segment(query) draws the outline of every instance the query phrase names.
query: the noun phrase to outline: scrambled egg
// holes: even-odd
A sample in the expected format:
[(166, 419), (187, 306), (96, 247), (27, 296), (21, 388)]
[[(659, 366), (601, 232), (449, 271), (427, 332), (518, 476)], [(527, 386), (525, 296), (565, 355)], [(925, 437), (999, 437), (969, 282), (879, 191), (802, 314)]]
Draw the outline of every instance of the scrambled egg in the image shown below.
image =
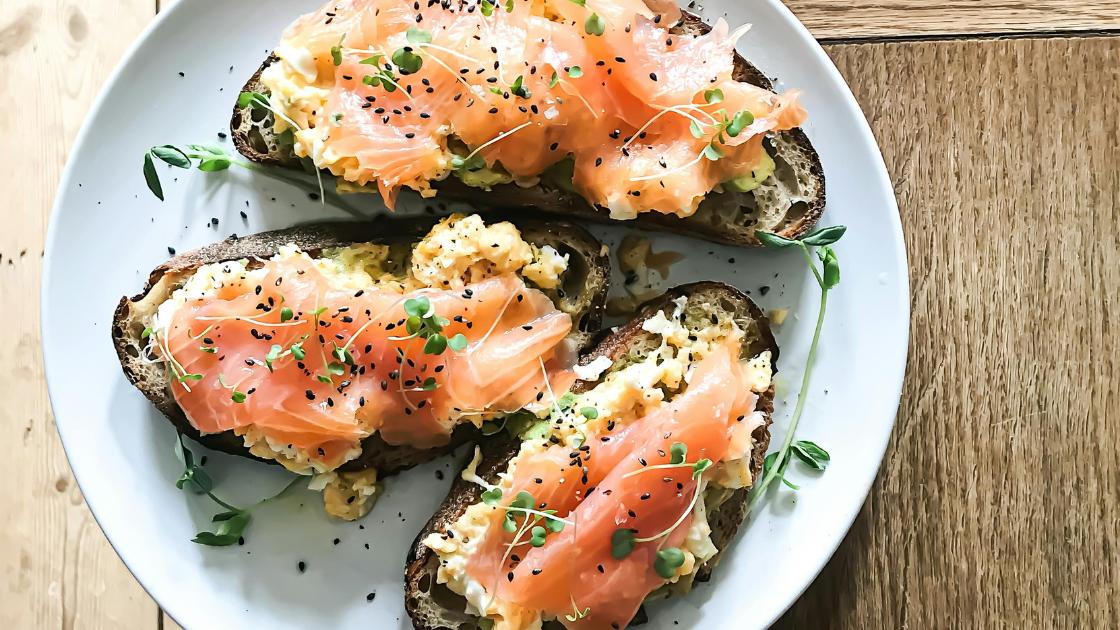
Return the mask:
[[(521, 449), (499, 476), (498, 487), (508, 491), (519, 459), (533, 457), (547, 447), (550, 439), (557, 439), (567, 447), (576, 448), (611, 421), (618, 427), (642, 418), (685, 389), (694, 365), (728, 338), (741, 338), (743, 331), (730, 319), (713, 320), (710, 310), (690, 308), (685, 297), (676, 300), (672, 312), (661, 311), (643, 323), (643, 329), (660, 337), (660, 345), (637, 358), (625, 357), (617, 362), (595, 360), (576, 373), (583, 380), (600, 380), (592, 389), (561, 403), (559, 412), (553, 411), (540, 433), (522, 442)], [(494, 507), (480, 503), (471, 506), (443, 533), (430, 534), (423, 542), (441, 558), (436, 579), (467, 599), (471, 612), (490, 618), (494, 623), (493, 630), (524, 630), (540, 628), (543, 620), (538, 613), (491, 597), (483, 586), (466, 574), (467, 563), (487, 531)], [(750, 486), (753, 482), (749, 467), (753, 441), (749, 434), (765, 420), (761, 412), (755, 412), (736, 427), (728, 457), (701, 481), (702, 500), (696, 502), (692, 523), (681, 547), (685, 561), (668, 584), (687, 589), (700, 566), (719, 553), (713, 542), (707, 512), (720, 506), (734, 489)], [(773, 372), (768, 350), (742, 362), (744, 387), (760, 395), (769, 389)], [(478, 453), (461, 475), (465, 480), (491, 487), (474, 472), (481, 458)], [(587, 419), (572, 410), (592, 405), (599, 412), (595, 419)]]
[[(360, 243), (325, 250), (317, 257), (312, 257), (292, 244), (281, 246), (271, 261), (302, 259), (315, 267), (335, 289), (351, 291), (374, 288), (403, 292), (423, 288), (460, 290), (467, 284), (505, 273), (517, 273), (540, 288), (549, 289), (559, 285), (568, 265), (568, 259), (550, 246), (538, 247), (525, 241), (515, 226), (507, 222), (486, 225), (478, 215), (453, 215), (441, 221), (413, 247), (409, 266), (394, 262), (393, 247), (382, 244)], [(322, 475), (331, 471), (301, 450), (270, 439), (252, 425), (235, 430), (251, 453), (259, 458), (275, 460), (296, 474), (319, 474), (327, 513), (351, 521), (369, 511), (377, 494), (376, 471), (370, 471), (371, 478), (355, 477), (355, 473), (341, 473), (328, 479)], [(178, 309), (189, 301), (211, 297), (224, 289), (250, 290), (261, 282), (268, 273), (263, 267), (254, 267), (248, 259), (200, 265), (157, 309), (150, 323), (154, 339), (166, 330)], [(350, 461), (362, 453), (358, 443), (340, 461)]]
[(440, 221), (412, 252), (411, 275), (424, 286), (457, 290), (470, 283), (509, 272), (520, 272), (522, 276), (544, 289), (556, 288), (568, 265), (568, 258), (547, 245), (539, 248), (525, 241), (515, 226), (507, 222), (486, 225), (478, 215), (465, 216), (457, 214)]
[(325, 510), (329, 515), (342, 520), (353, 521), (365, 516), (371, 509), (380, 490), (377, 471), (371, 468), (365, 470), (354, 472), (326, 473), (315, 478), (309, 488), (322, 490)]

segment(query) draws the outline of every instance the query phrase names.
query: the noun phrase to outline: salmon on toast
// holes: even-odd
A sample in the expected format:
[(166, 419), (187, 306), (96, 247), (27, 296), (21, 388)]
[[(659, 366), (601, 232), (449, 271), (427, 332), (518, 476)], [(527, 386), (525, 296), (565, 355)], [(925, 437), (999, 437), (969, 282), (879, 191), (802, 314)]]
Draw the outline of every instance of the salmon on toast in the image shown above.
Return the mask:
[(461, 0), (412, 4), (378, 0), (332, 1), (288, 26), (269, 59), (247, 85), (232, 120), (234, 139), (243, 155), (261, 162), (291, 164), (301, 159), (336, 176), (341, 190), (378, 192), (391, 208), (401, 190), (470, 199), (489, 206), (537, 206), (548, 211), (613, 220), (639, 219), (640, 223), (738, 244), (754, 244), (753, 231), (761, 228), (793, 238), (809, 230), (824, 207), (824, 181), (819, 159), (800, 129), (807, 116), (796, 89), (776, 94), (770, 81), (736, 54), (735, 45), (749, 27), (733, 29), (722, 19), (709, 27), (669, 2), (633, 0)]
[[(371, 224), (325, 224), (245, 237), (180, 255), (154, 271), (143, 293), (120, 301), (112, 333), (127, 376), (185, 433), (215, 448), (279, 463), (296, 473), (320, 475), (319, 486), (345, 491), (345, 482), (370, 488), (378, 473), (386, 474), (431, 458), (470, 438), (484, 422), (526, 409), (545, 408), (573, 385), (576, 355), (598, 325), (607, 283), (606, 259), (598, 242), (580, 228), (558, 222), (486, 223), (476, 215), (454, 215), (440, 221), (382, 221)], [(353, 518), (369, 508), (370, 501), (352, 501), (334, 515)]]
[(648, 599), (687, 591), (695, 580), (705, 580), (746, 514), (747, 495), (762, 469), (773, 405), (772, 378), (778, 351), (764, 315), (744, 294), (724, 284), (708, 282), (682, 286), (643, 306), (634, 320), (608, 336), (585, 355), (576, 371), (580, 381), (546, 414), (507, 419), (505, 439), (481, 445), (442, 505), (418, 537), (406, 567), (406, 607), (417, 629), (490, 627), (501, 630), (559, 627), (605, 630), (627, 627)]

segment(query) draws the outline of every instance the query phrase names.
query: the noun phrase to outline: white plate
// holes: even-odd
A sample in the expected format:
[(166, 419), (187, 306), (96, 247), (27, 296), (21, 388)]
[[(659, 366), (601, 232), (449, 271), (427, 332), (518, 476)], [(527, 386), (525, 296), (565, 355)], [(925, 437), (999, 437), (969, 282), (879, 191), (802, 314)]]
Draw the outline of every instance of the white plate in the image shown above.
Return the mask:
[[(168, 245), (183, 251), (229, 235), (285, 227), (300, 221), (325, 218), (324, 209), (294, 188), (236, 170), (219, 175), (165, 171), (166, 202), (161, 204), (145, 190), (140, 157), (152, 144), (214, 141), (226, 127), (236, 92), (293, 17), (318, 5), (320, 0), (278, 0), (268, 3), (192, 0), (178, 3), (154, 22), (107, 84), (76, 143), (61, 184), (49, 231), (42, 299), (42, 325), (47, 376), (58, 429), (86, 501), (122, 559), (157, 602), (185, 627), (409, 627), (402, 605), (402, 567), (407, 546), (449, 485), (454, 462), (450, 457), (389, 481), (385, 495), (361, 525), (330, 522), (323, 516), (318, 497), (305, 491), (260, 512), (250, 527), (245, 546), (213, 550), (189, 542), (215, 511), (207, 500), (175, 489), (180, 466), (173, 452), (174, 430), (122, 376), (109, 338), (111, 315), (119, 297), (139, 291), (148, 271), (166, 258)], [(833, 456), (828, 472), (816, 477), (799, 468), (800, 494), (782, 491), (754, 516), (722, 562), (714, 580), (682, 600), (654, 606), (650, 628), (765, 626), (783, 612), (811, 581), (836, 548), (860, 508), (883, 456), (899, 400), (908, 335), (908, 281), (903, 239), (892, 189), (870, 129), (841, 77), (809, 34), (777, 0), (710, 1), (706, 15), (756, 25), (740, 44), (747, 57), (788, 86), (800, 86), (812, 120), (805, 128), (821, 154), (828, 182), (827, 224), (845, 223), (850, 229), (838, 248), (844, 280), (832, 297), (808, 409), (799, 434), (825, 446)], [(654, 246), (690, 254), (673, 269), (669, 284), (717, 278), (750, 290), (764, 308), (792, 308), (791, 317), (777, 330), (782, 349), (776, 440), (791, 410), (815, 316), (818, 291), (797, 255), (741, 250), (659, 235)], [(207, 466), (224, 496), (244, 504), (285, 484), (280, 471), (237, 458), (211, 454)], [(614, 242), (622, 229), (595, 229)]]

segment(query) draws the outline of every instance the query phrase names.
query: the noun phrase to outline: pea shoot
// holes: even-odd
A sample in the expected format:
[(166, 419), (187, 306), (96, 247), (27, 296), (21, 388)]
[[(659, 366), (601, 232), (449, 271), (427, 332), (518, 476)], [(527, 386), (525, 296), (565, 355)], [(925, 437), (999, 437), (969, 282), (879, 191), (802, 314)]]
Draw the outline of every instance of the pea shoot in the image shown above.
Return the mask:
[(227, 170), (234, 164), (250, 170), (258, 170), (256, 166), (250, 163), (235, 159), (221, 147), (213, 144), (190, 144), (184, 149), (171, 145), (162, 145), (153, 147), (145, 154), (143, 172), (148, 189), (161, 201), (165, 200), (163, 189), (154, 160), (158, 160), (175, 168), (188, 169), (195, 167), (204, 172), (214, 172)]
[[(190, 144), (183, 148), (171, 145), (161, 145), (150, 148), (144, 155), (143, 164), (143, 174), (147, 187), (154, 196), (161, 201), (165, 201), (165, 194), (156, 164), (156, 160), (172, 167), (187, 170), (194, 168), (207, 173), (226, 171), (233, 165), (253, 172), (260, 173), (311, 192), (317, 192), (325, 204), (326, 195), (322, 183), (321, 176), (317, 170), (317, 181), (314, 187), (302, 180), (277, 169), (272, 169), (236, 158), (222, 147), (215, 144)], [(238, 102), (246, 107), (261, 107), (277, 113), (266, 105), (259, 105), (262, 101), (267, 105), (267, 98), (256, 92), (245, 92)], [(331, 198), (339, 207), (350, 212), (356, 212), (348, 205), (337, 199)], [(288, 120), (282, 115), (276, 114), (283, 119)], [(298, 128), (295, 123), (288, 123)]]
[[(826, 312), (829, 292), (840, 283), (840, 269), (837, 255), (832, 247), (846, 232), (846, 226), (821, 227), (799, 240), (789, 239), (770, 232), (758, 231), (755, 236), (763, 245), (770, 248), (799, 248), (803, 255), (821, 291), (816, 323), (795, 408), (784, 440), (779, 450), (766, 456), (761, 480), (752, 487), (749, 508), (753, 509), (761, 500), (770, 484), (779, 479), (788, 487), (795, 490), (799, 488), (785, 477), (789, 463), (795, 457), (814, 470), (824, 470), (831, 458), (827, 451), (813, 442), (801, 440), (794, 441), (796, 430), (804, 411)], [(810, 247), (816, 248), (816, 255), (820, 262), (820, 268), (814, 261)]]
[(307, 479), (302, 476), (297, 476), (279, 492), (258, 502), (247, 508), (240, 508), (227, 503), (213, 493), (213, 480), (200, 465), (195, 463), (194, 455), (184, 444), (182, 435), (178, 435), (178, 441), (184, 465), (184, 470), (175, 484), (178, 489), (206, 495), (224, 510), (212, 516), (211, 522), (216, 524), (215, 531), (199, 531), (191, 542), (208, 546), (228, 546), (241, 542), (243, 534), (251, 520), (252, 511), (258, 507), (281, 497), (301, 482)]

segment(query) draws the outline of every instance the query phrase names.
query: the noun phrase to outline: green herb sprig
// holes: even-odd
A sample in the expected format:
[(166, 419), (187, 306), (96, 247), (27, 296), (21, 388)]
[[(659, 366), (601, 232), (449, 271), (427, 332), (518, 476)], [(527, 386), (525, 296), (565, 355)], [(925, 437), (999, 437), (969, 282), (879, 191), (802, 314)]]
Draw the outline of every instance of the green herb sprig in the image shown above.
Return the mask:
[[(792, 457), (796, 457), (815, 470), (824, 470), (831, 458), (827, 451), (811, 441), (794, 441), (796, 430), (804, 411), (826, 312), (829, 292), (840, 283), (840, 267), (836, 253), (832, 247), (846, 232), (846, 226), (831, 226), (817, 229), (799, 240), (789, 239), (773, 233), (760, 231), (755, 235), (763, 245), (770, 248), (786, 248), (795, 247), (800, 249), (821, 290), (817, 319), (795, 408), (784, 440), (779, 450), (765, 457), (762, 479), (752, 487), (749, 506), (752, 510), (761, 500), (767, 489), (775, 480), (779, 480), (795, 491), (800, 487), (786, 479), (785, 475)], [(810, 247), (816, 248), (816, 256), (820, 263), (819, 268), (814, 259)]]
[[(318, 194), (324, 205), (329, 197), (332, 205), (359, 218), (368, 218), (336, 193), (324, 191), (321, 172), (315, 169), (316, 182), (314, 186), (302, 178), (290, 174), (288, 169), (271, 168), (235, 158), (222, 147), (214, 144), (191, 144), (183, 148), (172, 145), (161, 145), (150, 148), (143, 157), (143, 175), (148, 188), (161, 201), (165, 201), (163, 188), (156, 165), (157, 160), (176, 168), (189, 169), (195, 166), (202, 172), (215, 172), (228, 170), (232, 166), (237, 166), (297, 187), (311, 194)], [(300, 129), (298, 125), (290, 118), (272, 108), (266, 95), (259, 92), (248, 91), (240, 93), (237, 103), (238, 107), (269, 111), (274, 116), (285, 121), (292, 129)], [(283, 133), (290, 136), (291, 128)]]
[(228, 546), (238, 543), (251, 520), (253, 510), (284, 495), (302, 481), (306, 481), (306, 477), (298, 476), (276, 494), (259, 501), (248, 508), (239, 508), (228, 503), (213, 494), (213, 479), (195, 461), (193, 453), (186, 447), (180, 434), (178, 440), (184, 463), (184, 471), (176, 482), (176, 487), (182, 490), (188, 490), (196, 494), (204, 494), (224, 509), (212, 517), (211, 522), (216, 524), (215, 531), (199, 531), (191, 542), (208, 546)]
[(234, 164), (253, 171), (259, 170), (255, 164), (235, 159), (221, 147), (213, 144), (190, 144), (184, 149), (171, 145), (162, 145), (153, 147), (145, 154), (143, 172), (148, 189), (160, 200), (164, 201), (164, 192), (154, 160), (158, 160), (173, 167), (187, 170), (195, 166), (202, 172), (214, 172), (227, 170)]

